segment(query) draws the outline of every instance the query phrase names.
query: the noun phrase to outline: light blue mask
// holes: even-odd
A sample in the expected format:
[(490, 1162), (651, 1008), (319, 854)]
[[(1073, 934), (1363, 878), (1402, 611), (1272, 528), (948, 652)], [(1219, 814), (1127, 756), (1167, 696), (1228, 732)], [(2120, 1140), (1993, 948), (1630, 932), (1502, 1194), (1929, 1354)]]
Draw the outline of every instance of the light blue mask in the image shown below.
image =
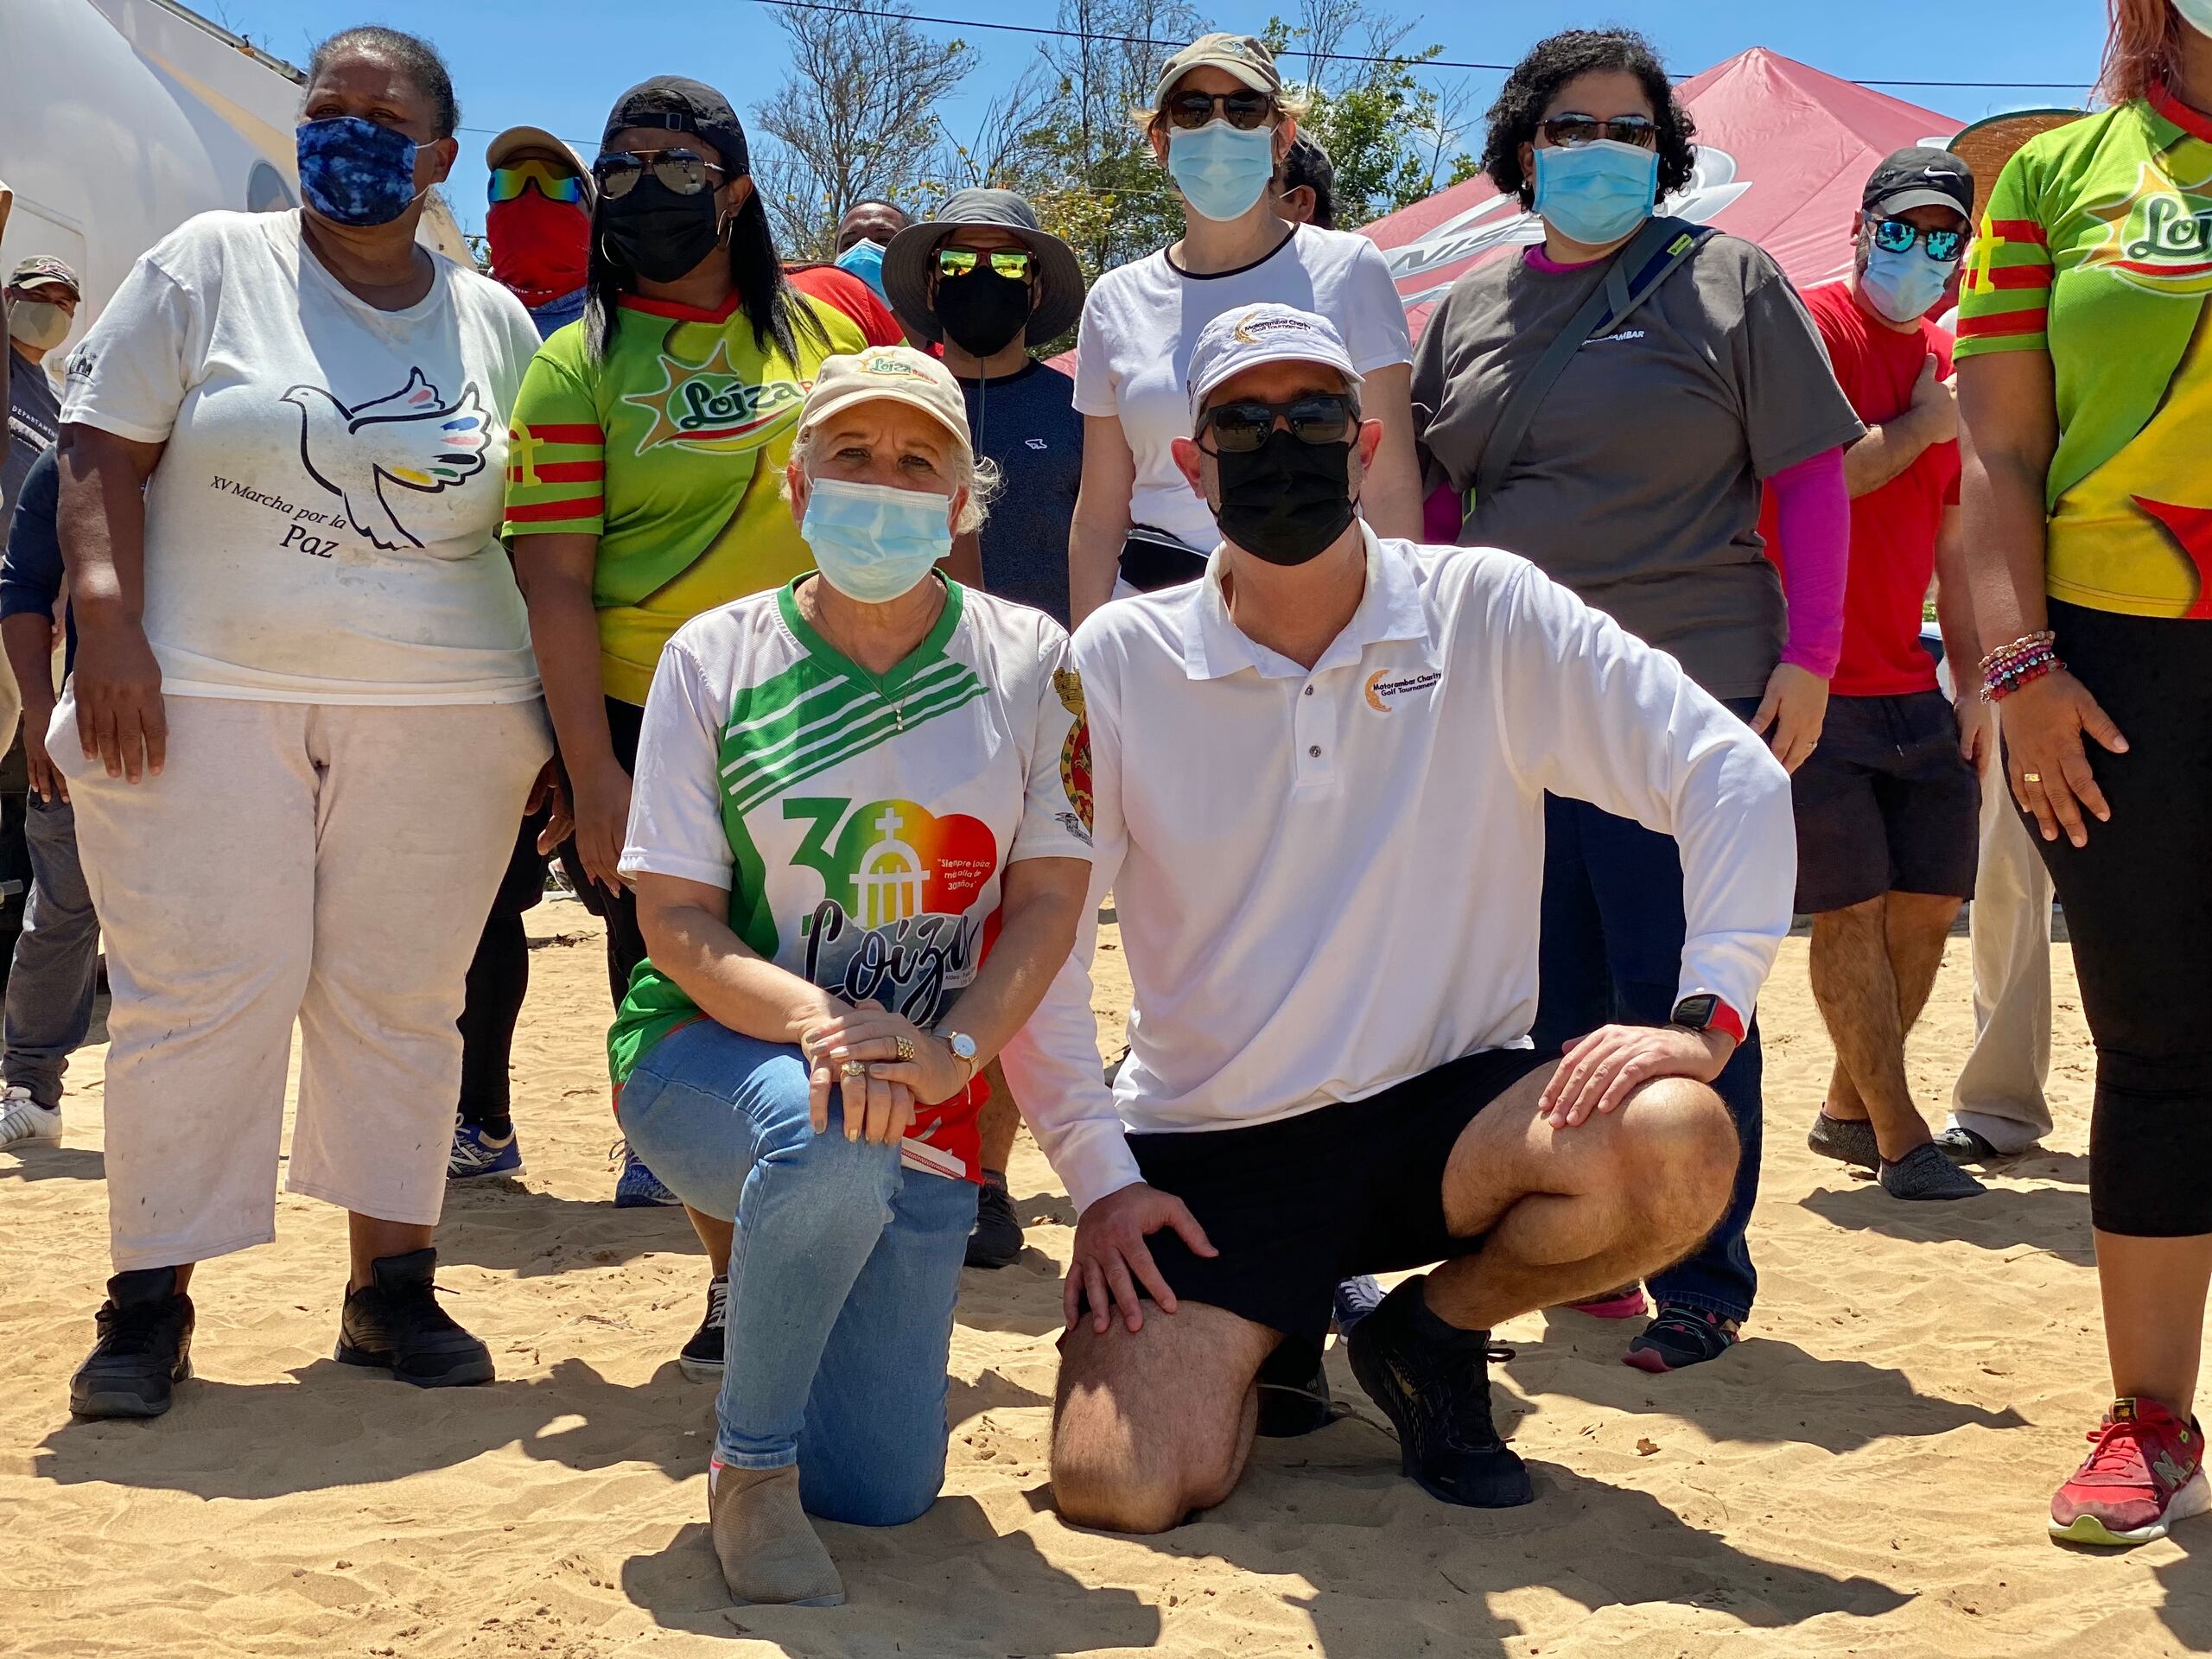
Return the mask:
[(1575, 242), (1592, 246), (1607, 245), (1631, 234), (1653, 213), (1656, 197), (1658, 158), (1655, 150), (1602, 138), (1578, 147), (1556, 146), (1535, 149), (1535, 211), (1554, 229)]
[(2212, 0), (2173, 0), (2175, 10), (2183, 22), (2201, 35), (2212, 36)]
[(1257, 204), (1274, 173), (1274, 132), (1269, 127), (1240, 130), (1224, 120), (1215, 120), (1195, 130), (1175, 129), (1169, 135), (1168, 171), (1193, 212), (1210, 220), (1226, 223), (1241, 218)]
[(1917, 245), (1899, 254), (1878, 248), (1870, 248), (1867, 264), (1859, 281), (1861, 291), (1877, 311), (1896, 323), (1910, 323), (1924, 316), (1942, 296), (1956, 265), (1955, 262), (1939, 262), (1928, 257)]
[(951, 549), (950, 501), (942, 494), (823, 479), (813, 480), (800, 531), (823, 578), (841, 594), (862, 603), (885, 603), (911, 591)]
[(873, 241), (861, 241), (838, 256), (835, 263), (840, 268), (861, 278), (887, 305), (888, 300), (882, 277), (882, 264), (886, 251), (883, 245)]

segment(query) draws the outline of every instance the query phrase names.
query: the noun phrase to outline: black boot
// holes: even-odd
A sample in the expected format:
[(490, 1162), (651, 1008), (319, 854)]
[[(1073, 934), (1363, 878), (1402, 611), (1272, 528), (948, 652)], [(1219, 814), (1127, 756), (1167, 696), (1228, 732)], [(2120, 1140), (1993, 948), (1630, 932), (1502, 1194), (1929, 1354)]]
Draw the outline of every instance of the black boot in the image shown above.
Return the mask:
[(1257, 1375), (1258, 1402), (1256, 1432), (1261, 1437), (1282, 1439), (1300, 1437), (1330, 1426), (1340, 1414), (1334, 1403), (1319, 1351), (1308, 1344), (1287, 1338), (1263, 1363)]
[(428, 1247), (404, 1255), (372, 1262), (372, 1282), (346, 1294), (335, 1357), (340, 1363), (390, 1370), (397, 1379), (423, 1387), (460, 1386), (488, 1382), (494, 1378), (494, 1365), (486, 1345), (449, 1317), (436, 1302), (434, 1285), (436, 1250)]
[(108, 1281), (108, 1298), (95, 1317), (99, 1336), (94, 1349), (70, 1380), (72, 1413), (83, 1418), (153, 1417), (165, 1413), (172, 1404), (173, 1383), (190, 1376), (189, 1352), (195, 1314), (190, 1299), (176, 1288), (175, 1268), (165, 1267), (119, 1273)]
[(1423, 1277), (1418, 1275), (1396, 1287), (1373, 1313), (1357, 1322), (1347, 1343), (1357, 1380), (1395, 1426), (1402, 1448), (1402, 1471), (1433, 1496), (1445, 1502), (1472, 1507), (1510, 1507), (1533, 1502), (1533, 1486), (1522, 1460), (1502, 1442), (1492, 1420), (1487, 1367), (1491, 1351), (1487, 1331), (1459, 1331), (1428, 1311), (1422, 1300)]

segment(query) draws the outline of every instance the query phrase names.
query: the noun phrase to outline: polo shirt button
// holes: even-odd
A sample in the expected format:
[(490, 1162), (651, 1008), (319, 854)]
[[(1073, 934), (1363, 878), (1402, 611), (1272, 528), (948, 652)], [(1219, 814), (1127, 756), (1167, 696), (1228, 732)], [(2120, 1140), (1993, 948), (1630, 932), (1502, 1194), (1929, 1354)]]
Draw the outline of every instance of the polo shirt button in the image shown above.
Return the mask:
[(1303, 695), (1309, 696), (1313, 696), (1314, 689), (1310, 683), (1304, 688)]
[(1309, 746), (1308, 753), (1310, 757), (1318, 759), (1322, 755), (1322, 749), (1319, 745)]

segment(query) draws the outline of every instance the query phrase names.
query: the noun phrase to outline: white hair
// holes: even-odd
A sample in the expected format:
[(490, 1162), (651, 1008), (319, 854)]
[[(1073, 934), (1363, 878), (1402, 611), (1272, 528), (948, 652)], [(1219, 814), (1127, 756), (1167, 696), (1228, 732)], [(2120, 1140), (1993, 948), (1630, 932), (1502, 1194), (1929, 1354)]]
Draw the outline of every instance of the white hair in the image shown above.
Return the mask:
[[(969, 442), (957, 437), (951, 463), (953, 486), (966, 489), (965, 501), (952, 527), (956, 535), (978, 531), (987, 519), (989, 503), (996, 498), (1002, 482), (1000, 469), (991, 459), (976, 457)], [(815, 449), (821, 428), (818, 423), (802, 426), (793, 442), (791, 456), (810, 480), (814, 476)], [(788, 499), (788, 481), (784, 490)]]

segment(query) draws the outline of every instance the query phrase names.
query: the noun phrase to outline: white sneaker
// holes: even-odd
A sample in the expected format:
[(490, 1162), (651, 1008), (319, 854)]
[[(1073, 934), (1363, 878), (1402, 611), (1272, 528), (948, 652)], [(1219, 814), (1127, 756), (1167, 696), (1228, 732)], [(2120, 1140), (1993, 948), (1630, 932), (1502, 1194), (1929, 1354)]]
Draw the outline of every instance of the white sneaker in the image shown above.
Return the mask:
[(38, 1104), (26, 1087), (10, 1085), (0, 1097), (0, 1148), (18, 1147), (34, 1143), (59, 1144), (61, 1135), (61, 1114), (58, 1107), (49, 1108)]

